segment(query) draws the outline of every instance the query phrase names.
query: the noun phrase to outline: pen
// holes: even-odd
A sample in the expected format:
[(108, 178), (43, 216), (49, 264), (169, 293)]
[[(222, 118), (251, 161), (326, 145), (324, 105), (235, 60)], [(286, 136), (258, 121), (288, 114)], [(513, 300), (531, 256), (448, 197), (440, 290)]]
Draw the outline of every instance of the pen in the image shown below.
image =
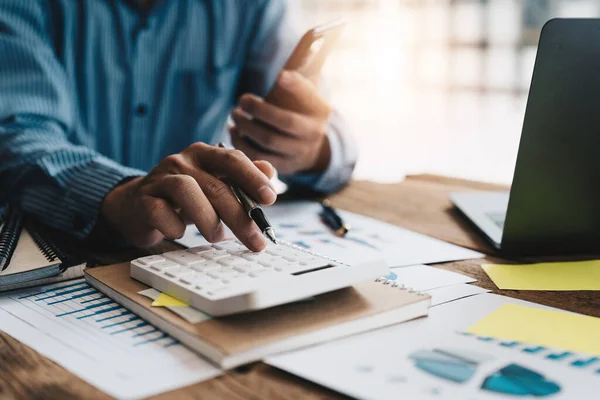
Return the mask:
[(320, 203), (323, 209), (319, 215), (324, 223), (333, 230), (336, 235), (340, 237), (344, 237), (348, 232), (350, 230), (350, 226), (345, 224), (343, 220), (335, 210), (330, 204), (329, 200), (324, 200)]
[[(269, 222), (260, 205), (240, 188), (235, 184), (229, 181), (228, 183), (250, 218), (254, 221), (264, 235), (275, 244), (278, 244), (277, 240), (275, 236), (274, 229)], [(227, 148), (222, 142), (217, 145), (222, 148)]]

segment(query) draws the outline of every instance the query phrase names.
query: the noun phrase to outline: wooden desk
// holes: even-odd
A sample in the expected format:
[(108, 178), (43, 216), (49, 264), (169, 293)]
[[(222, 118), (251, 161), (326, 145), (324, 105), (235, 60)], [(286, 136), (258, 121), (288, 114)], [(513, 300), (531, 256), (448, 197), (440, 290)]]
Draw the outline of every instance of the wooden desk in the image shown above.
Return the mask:
[[(354, 182), (346, 189), (332, 198), (333, 204), (337, 207), (372, 217), (488, 254), (485, 259), (440, 264), (435, 267), (456, 271), (478, 279), (477, 285), (492, 290), (497, 293), (581, 313), (600, 317), (600, 296), (595, 292), (549, 292), (499, 291), (480, 267), (481, 263), (504, 262), (493, 250), (453, 209), (448, 199), (449, 193), (453, 191), (476, 189), (485, 190), (506, 189), (500, 186), (428, 175), (408, 177), (403, 183), (386, 185), (363, 181)], [(61, 367), (5, 334), (0, 333), (0, 397), (19, 398), (108, 398), (104, 394)], [(345, 398), (339, 394), (261, 363), (256, 363), (214, 379), (161, 395), (156, 398), (199, 399), (250, 399)], [(125, 253), (105, 255), (100, 259), (108, 264), (133, 258), (140, 255), (134, 251)], [(165, 242), (156, 252), (166, 251), (175, 245)]]

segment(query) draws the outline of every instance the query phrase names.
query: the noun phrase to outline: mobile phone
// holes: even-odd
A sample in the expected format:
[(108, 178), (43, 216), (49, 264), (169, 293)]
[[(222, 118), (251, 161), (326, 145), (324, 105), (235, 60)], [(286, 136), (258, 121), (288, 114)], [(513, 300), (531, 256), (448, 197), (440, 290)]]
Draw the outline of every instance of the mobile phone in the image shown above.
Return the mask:
[[(283, 69), (288, 70), (297, 71), (317, 84), (322, 67), (328, 56), (333, 49), (341, 34), (346, 22), (344, 19), (338, 19), (309, 30), (303, 36), (287, 61)], [(295, 107), (293, 103), (286, 97), (276, 83), (271, 89), (265, 98), (266, 101), (282, 108), (294, 111)]]

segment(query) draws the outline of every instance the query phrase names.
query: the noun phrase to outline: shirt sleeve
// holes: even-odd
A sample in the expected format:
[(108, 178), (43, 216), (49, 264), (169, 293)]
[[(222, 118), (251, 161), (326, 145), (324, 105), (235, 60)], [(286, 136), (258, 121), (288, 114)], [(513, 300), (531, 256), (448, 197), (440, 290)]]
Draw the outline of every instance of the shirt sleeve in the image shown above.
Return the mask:
[[(289, 17), (287, 1), (281, 0), (267, 0), (261, 10), (251, 37), (251, 42), (240, 81), (239, 94), (249, 92), (264, 96), (270, 89), (301, 36), (296, 34)], [(307, 187), (320, 192), (332, 192), (347, 184), (351, 178), (357, 159), (357, 152), (354, 140), (342, 115), (335, 108), (330, 119), (327, 135), (331, 150), (331, 158), (327, 169), (322, 174), (307, 174), (303, 173), (279, 177), (289, 185)]]
[(102, 200), (113, 187), (128, 177), (143, 175), (143, 171), (127, 168), (101, 155), (87, 147), (73, 144), (69, 140), (69, 134), (78, 129), (75, 122), (76, 108), (65, 71), (57, 58), (52, 45), (49, 13), (41, 7), (42, 1), (22, 1), (0, 2), (0, 99), (0, 195), (0, 203), (5, 201), (16, 202), (26, 211), (51, 226), (80, 237), (86, 237), (95, 225)]

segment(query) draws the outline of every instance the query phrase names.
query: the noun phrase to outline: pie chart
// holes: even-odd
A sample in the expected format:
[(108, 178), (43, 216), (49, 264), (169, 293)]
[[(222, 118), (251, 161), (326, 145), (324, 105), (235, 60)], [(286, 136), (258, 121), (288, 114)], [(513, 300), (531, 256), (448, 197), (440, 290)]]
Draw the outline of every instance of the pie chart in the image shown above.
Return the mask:
[(481, 387), (483, 390), (515, 396), (526, 396), (545, 397), (560, 392), (560, 385), (547, 379), (542, 375), (529, 369), (516, 364), (510, 364), (485, 379)]

